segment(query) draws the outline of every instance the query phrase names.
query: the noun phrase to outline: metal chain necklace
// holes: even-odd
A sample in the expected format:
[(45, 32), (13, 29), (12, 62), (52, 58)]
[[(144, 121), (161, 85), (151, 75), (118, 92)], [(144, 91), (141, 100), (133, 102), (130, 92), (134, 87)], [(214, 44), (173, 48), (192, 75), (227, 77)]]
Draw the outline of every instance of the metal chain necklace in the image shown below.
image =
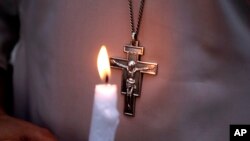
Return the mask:
[(132, 0), (128, 0), (129, 8), (130, 20), (131, 30), (132, 40), (136, 41), (138, 36), (141, 23), (141, 21), (143, 13), (144, 6), (145, 0), (141, 0), (140, 3), (138, 18), (137, 23), (136, 29), (135, 30), (134, 21), (134, 16)]
[(142, 79), (143, 74), (147, 74), (156, 75), (158, 70), (158, 65), (157, 63), (145, 62), (140, 60), (140, 58), (144, 53), (144, 47), (140, 46), (139, 45), (138, 36), (145, 3), (145, 0), (140, 0), (140, 5), (138, 19), (136, 28), (135, 29), (134, 22), (134, 17), (132, 0), (128, 0), (130, 20), (131, 29), (131, 33), (132, 39), (130, 44), (129, 45), (125, 45), (123, 51), (128, 54), (126, 59), (120, 58), (110, 58), (110, 63), (112, 68), (121, 69), (122, 69), (121, 94), (125, 95), (124, 114), (130, 116), (135, 116), (135, 107), (136, 97), (140, 97), (141, 95)]

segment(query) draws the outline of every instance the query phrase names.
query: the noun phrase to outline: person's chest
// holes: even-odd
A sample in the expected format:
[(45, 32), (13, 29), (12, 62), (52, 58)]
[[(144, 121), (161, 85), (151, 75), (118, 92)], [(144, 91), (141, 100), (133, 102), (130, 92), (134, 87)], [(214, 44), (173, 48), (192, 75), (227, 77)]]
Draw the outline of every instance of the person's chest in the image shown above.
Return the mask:
[[(240, 52), (231, 45), (227, 49), (228, 26), (223, 27), (223, 20), (218, 17), (221, 13), (212, 13), (219, 8), (214, 7), (213, 3), (198, 2), (193, 4), (174, 1), (155, 0), (157, 1), (146, 1), (139, 36), (140, 45), (145, 46), (145, 54), (141, 57), (142, 61), (158, 63), (158, 72), (157, 76), (144, 75), (143, 80), (141, 97), (136, 98), (136, 115), (133, 119), (123, 115), (124, 97), (118, 91), (118, 107), (120, 114), (120, 122), (117, 133), (117, 140), (163, 140), (167, 139), (178, 140), (192, 140), (202, 127), (195, 124), (207, 126), (211, 114), (215, 114), (217, 119), (223, 119), (226, 115), (216, 115), (216, 113), (224, 111), (223, 99), (234, 93), (230, 88), (237, 77), (236, 91), (246, 87), (240, 83), (247, 82), (244, 77), (247, 70), (240, 71), (236, 66), (241, 66), (242, 62), (238, 62)], [(100, 46), (105, 44), (111, 57), (127, 58), (123, 50), (123, 46), (131, 42), (131, 35), (129, 10), (127, 1), (120, 1), (116, 0), (106, 1), (101, 0), (93, 1), (74, 0), (42, 1), (22, 1), (20, 6), (21, 18), (21, 48), (25, 48), (27, 65), (23, 66), (27, 69), (26, 73), (28, 81), (30, 104), (31, 119), (35, 122), (48, 127), (63, 140), (86, 140), (88, 137), (95, 84), (100, 83), (96, 65), (97, 56)], [(117, 84), (120, 89), (122, 72), (118, 70), (112, 70), (111, 83)], [(138, 12), (139, 1), (135, 1), (134, 13)], [(240, 72), (238, 76), (233, 76), (233, 72)], [(196, 122), (196, 117), (201, 120)], [(216, 122), (212, 121), (216, 127)], [(214, 107), (218, 110), (213, 111)]]

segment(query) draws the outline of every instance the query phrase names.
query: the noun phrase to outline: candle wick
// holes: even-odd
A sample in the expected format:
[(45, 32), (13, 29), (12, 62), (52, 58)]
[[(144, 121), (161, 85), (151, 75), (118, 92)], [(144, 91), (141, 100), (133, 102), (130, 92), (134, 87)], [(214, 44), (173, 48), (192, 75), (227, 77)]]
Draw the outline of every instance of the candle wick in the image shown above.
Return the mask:
[(109, 76), (107, 74), (105, 78), (105, 83), (107, 84), (109, 81)]

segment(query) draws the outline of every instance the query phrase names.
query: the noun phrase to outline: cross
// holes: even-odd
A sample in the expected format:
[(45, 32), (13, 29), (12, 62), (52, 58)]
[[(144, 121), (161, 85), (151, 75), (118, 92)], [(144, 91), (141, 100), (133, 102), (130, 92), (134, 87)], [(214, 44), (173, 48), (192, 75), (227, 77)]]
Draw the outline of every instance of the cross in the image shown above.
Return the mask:
[(153, 63), (140, 61), (140, 56), (144, 54), (144, 47), (137, 46), (139, 45), (137, 44), (133, 44), (131, 45), (125, 45), (124, 48), (124, 52), (128, 54), (126, 59), (118, 58), (110, 58), (110, 63), (112, 68), (122, 69), (122, 79), (121, 90), (121, 94), (125, 95), (125, 100), (124, 113), (125, 115), (134, 116), (135, 114), (135, 105), (136, 97), (140, 97), (141, 93), (142, 81), (142, 74), (146, 74), (157, 75), (158, 65), (157, 63)]

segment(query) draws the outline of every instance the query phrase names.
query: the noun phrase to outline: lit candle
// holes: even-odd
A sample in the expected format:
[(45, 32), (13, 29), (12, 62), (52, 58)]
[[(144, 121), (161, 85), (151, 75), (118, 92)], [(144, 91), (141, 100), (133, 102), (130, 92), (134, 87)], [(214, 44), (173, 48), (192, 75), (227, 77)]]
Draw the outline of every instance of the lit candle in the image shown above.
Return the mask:
[(107, 52), (106, 47), (102, 46), (99, 53), (97, 62), (99, 74), (101, 78), (101, 79), (105, 80), (105, 84), (102, 84), (96, 85), (95, 90), (94, 102), (92, 116), (91, 126), (90, 130), (89, 141), (113, 141), (115, 137), (116, 129), (118, 125), (119, 121), (119, 114), (117, 108), (117, 86), (115, 85), (108, 84), (108, 81), (111, 73), (110, 70), (109, 58)]

